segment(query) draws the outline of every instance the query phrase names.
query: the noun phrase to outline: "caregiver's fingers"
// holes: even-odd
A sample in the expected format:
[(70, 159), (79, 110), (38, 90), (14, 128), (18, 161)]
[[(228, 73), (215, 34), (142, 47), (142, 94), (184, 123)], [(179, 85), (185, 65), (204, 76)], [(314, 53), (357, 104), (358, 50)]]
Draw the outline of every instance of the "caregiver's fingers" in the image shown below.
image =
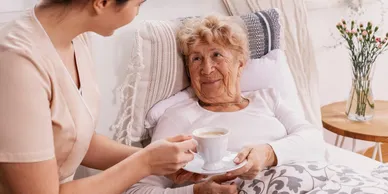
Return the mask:
[(233, 183), (229, 185), (225, 184), (226, 185), (218, 185), (217, 187), (218, 193), (227, 194), (237, 194), (238, 192), (237, 185)]
[(192, 176), (192, 181), (195, 182), (197, 182), (208, 177), (207, 175), (195, 174)]
[(182, 165), (183, 168), (186, 164), (194, 159), (194, 154), (193, 154), (189, 152), (183, 152), (178, 155), (178, 159), (176, 160), (177, 162), (178, 163)]
[(236, 164), (240, 164), (242, 162), (247, 158), (250, 153), (252, 149), (253, 148), (246, 147), (242, 149), (235, 158), (234, 161)]
[(188, 135), (178, 135), (176, 136), (167, 138), (166, 140), (170, 142), (180, 142), (192, 139), (192, 136)]
[(179, 147), (179, 151), (184, 152), (188, 152), (188, 150), (192, 150), (196, 149), (196, 148), (198, 144), (196, 140), (192, 139), (184, 141), (176, 143), (175, 143), (177, 147), (178, 149)]
[(185, 171), (187, 172), (184, 172), (177, 176), (176, 183), (177, 184), (182, 184), (190, 180), (193, 175), (193, 173), (189, 172)]
[(232, 176), (222, 175), (219, 175), (211, 177), (211, 180), (215, 182), (216, 183), (221, 184), (225, 182), (233, 180), (237, 178), (237, 176)]

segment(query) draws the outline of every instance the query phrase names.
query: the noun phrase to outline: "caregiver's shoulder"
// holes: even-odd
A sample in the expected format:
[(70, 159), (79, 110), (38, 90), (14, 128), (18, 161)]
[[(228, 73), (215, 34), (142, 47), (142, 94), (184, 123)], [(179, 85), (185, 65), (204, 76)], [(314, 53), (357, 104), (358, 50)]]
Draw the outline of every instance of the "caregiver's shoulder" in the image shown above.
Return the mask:
[(34, 32), (30, 25), (26, 22), (20, 19), (9, 22), (2, 26), (0, 26), (0, 52), (15, 53), (26, 55), (30, 54), (33, 45), (34, 45), (31, 37), (35, 36), (34, 35)]

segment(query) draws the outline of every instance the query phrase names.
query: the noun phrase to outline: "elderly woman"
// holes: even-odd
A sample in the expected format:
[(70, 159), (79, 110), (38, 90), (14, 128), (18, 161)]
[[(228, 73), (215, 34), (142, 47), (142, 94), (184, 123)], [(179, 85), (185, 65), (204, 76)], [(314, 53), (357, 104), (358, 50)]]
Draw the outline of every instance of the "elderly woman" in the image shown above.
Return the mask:
[(126, 193), (237, 193), (237, 184), (222, 184), (223, 181), (228, 181), (238, 177), (237, 181), (243, 179), (252, 179), (264, 168), (283, 164), (291, 161), (324, 160), (324, 143), (322, 135), (319, 129), (312, 125), (282, 102), (281, 97), (274, 89), (265, 89), (256, 91), (243, 96), (240, 87), (240, 80), (242, 71), (248, 59), (248, 49), (246, 33), (238, 26), (232, 22), (216, 16), (209, 16), (202, 19), (194, 19), (184, 23), (178, 34), (178, 41), (181, 51), (184, 55), (187, 68), (196, 97), (180, 103), (168, 109), (160, 119), (153, 134), (152, 142), (176, 134), (190, 134), (195, 128), (214, 126), (227, 128), (231, 130), (228, 147), (229, 150), (239, 152), (235, 160), (236, 163), (240, 163), (245, 159), (249, 162), (243, 167), (225, 175), (212, 178), (206, 181), (187, 185), (173, 185), (172, 181), (165, 177), (151, 176), (146, 178), (128, 190)]

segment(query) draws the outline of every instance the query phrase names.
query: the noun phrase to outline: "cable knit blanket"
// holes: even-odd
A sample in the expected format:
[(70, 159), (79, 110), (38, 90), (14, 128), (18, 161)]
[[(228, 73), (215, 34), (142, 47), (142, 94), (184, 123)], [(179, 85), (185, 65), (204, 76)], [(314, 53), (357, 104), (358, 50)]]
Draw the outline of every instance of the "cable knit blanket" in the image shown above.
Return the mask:
[(239, 194), (317, 194), (321, 193), (340, 194), (366, 194), (368, 193), (373, 194), (388, 193), (388, 165), (383, 164), (368, 174), (358, 172), (356, 169), (352, 169), (348, 167), (340, 165), (330, 164), (323, 162), (306, 162), (302, 163), (290, 163), (264, 170), (258, 175), (256, 179), (241, 182)]

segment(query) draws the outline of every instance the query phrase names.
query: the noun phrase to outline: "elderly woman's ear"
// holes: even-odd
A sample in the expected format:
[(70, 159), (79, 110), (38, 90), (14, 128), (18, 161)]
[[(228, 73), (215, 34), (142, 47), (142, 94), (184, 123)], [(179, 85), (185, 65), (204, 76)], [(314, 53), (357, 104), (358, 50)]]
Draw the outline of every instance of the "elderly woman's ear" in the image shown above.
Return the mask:
[(246, 65), (246, 63), (244, 63), (241, 59), (240, 62), (238, 71), (238, 75), (236, 76), (241, 77), (242, 75), (242, 73)]

